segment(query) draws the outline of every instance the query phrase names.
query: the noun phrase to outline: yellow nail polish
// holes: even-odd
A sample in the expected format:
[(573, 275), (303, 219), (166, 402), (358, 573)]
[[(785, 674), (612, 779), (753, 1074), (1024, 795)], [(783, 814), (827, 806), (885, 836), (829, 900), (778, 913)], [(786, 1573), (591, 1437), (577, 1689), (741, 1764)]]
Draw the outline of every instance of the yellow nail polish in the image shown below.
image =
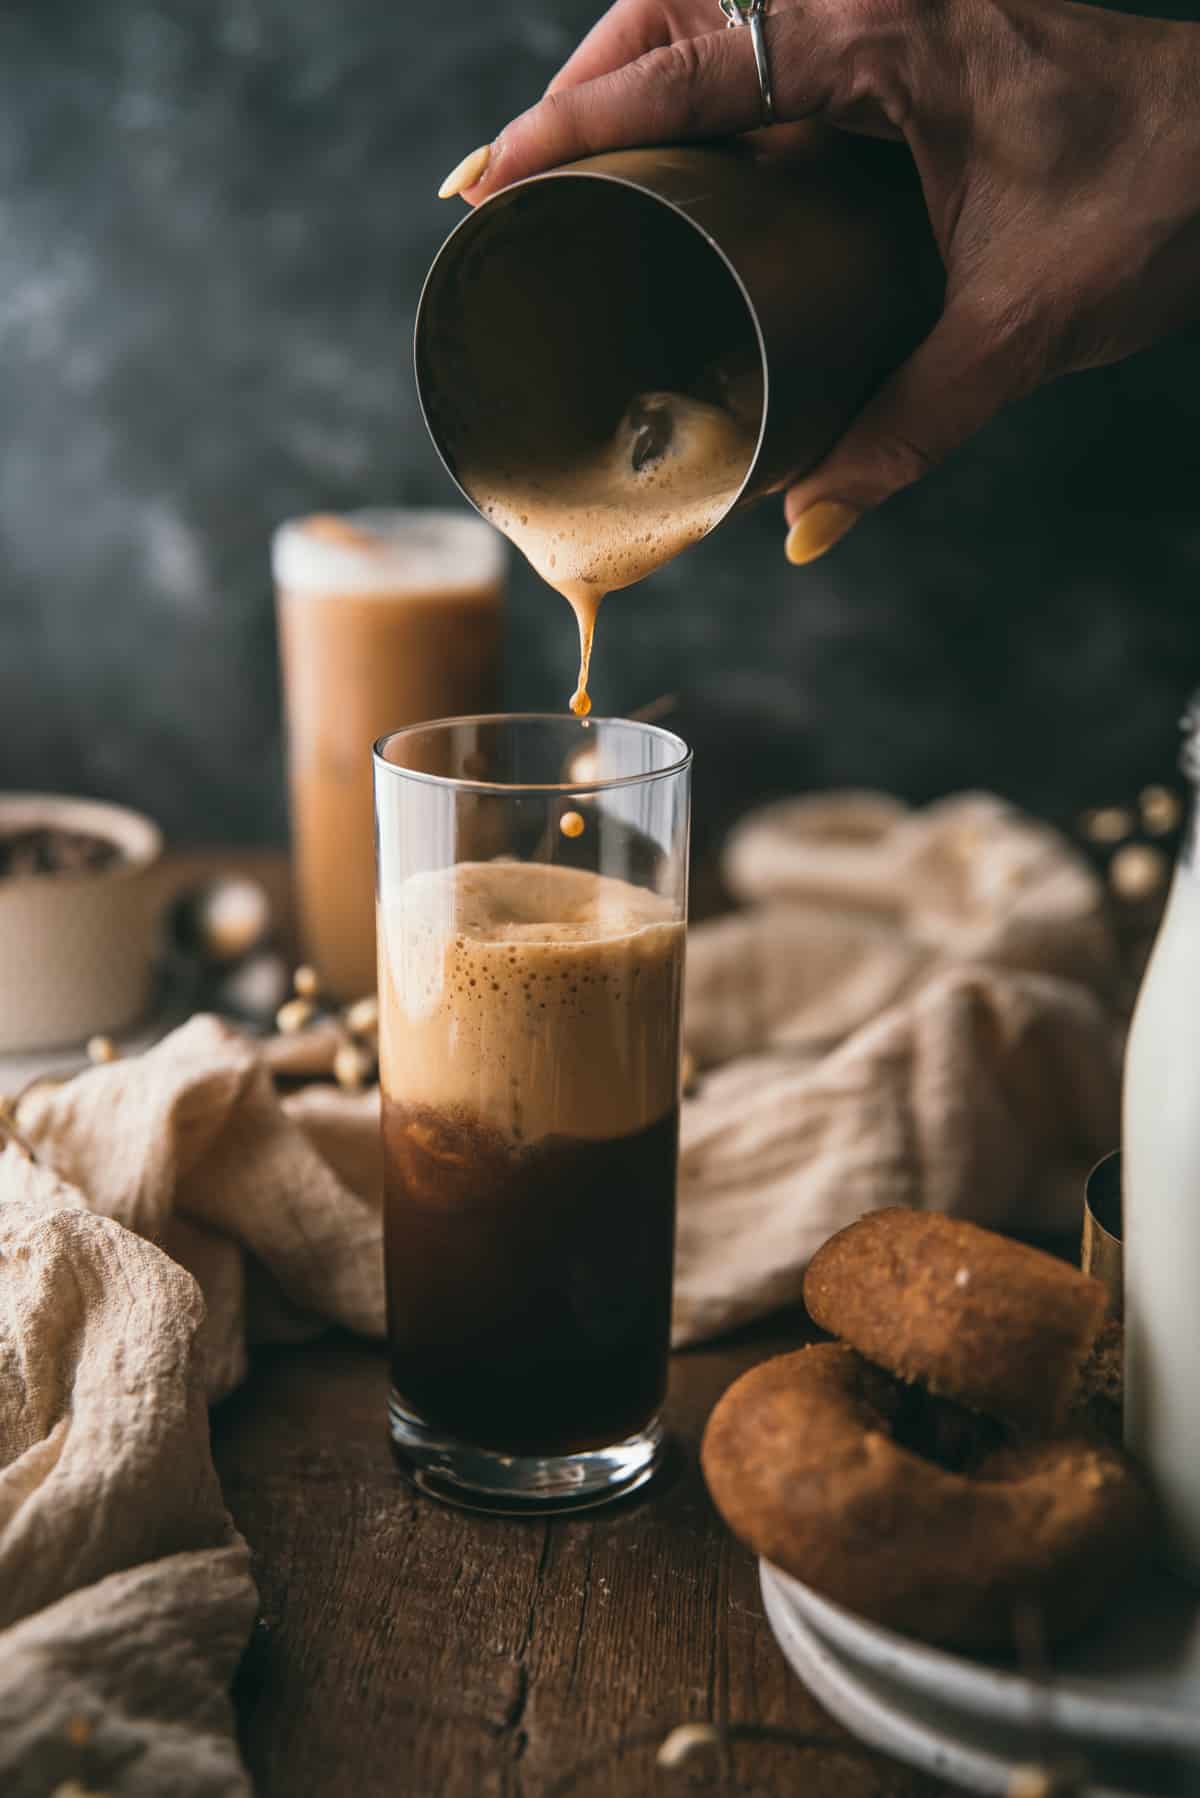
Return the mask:
[(788, 533), (784, 550), (788, 561), (796, 565), (804, 565), (822, 556), (852, 528), (861, 515), (859, 509), (840, 502), (818, 502), (802, 513)]
[(452, 198), (471, 188), (481, 179), (487, 168), (491, 157), (491, 144), (486, 144), (475, 150), (462, 159), (445, 179), (437, 192), (441, 200)]

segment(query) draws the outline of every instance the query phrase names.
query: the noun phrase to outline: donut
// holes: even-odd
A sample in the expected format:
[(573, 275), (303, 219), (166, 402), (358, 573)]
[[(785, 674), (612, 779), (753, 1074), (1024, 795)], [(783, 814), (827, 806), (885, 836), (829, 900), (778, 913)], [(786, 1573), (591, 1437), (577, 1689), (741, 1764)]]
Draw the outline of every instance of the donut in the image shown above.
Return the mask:
[(1061, 1422), (1105, 1313), (1106, 1297), (1102, 1284), (1056, 1258), (969, 1223), (939, 1214), (892, 1208), (868, 1214), (830, 1238), (814, 1256), (803, 1280), (804, 1301), (814, 1322), (896, 1376), (1031, 1432), (1050, 1432)]
[(1057, 1641), (1083, 1627), (1141, 1556), (1152, 1516), (1144, 1487), (1118, 1449), (1082, 1436), (984, 1451), (977, 1464), (955, 1472), (915, 1452), (896, 1436), (908, 1407), (922, 1397), (842, 1344), (829, 1343), (776, 1357), (745, 1373), (722, 1397), (709, 1420), (702, 1444), (702, 1467), (713, 1500), (729, 1527), (752, 1550), (833, 1600), (883, 1625), (937, 1643), (964, 1647), (1013, 1646), (1014, 1617), (1023, 1600), (1036, 1604), (1048, 1639)]

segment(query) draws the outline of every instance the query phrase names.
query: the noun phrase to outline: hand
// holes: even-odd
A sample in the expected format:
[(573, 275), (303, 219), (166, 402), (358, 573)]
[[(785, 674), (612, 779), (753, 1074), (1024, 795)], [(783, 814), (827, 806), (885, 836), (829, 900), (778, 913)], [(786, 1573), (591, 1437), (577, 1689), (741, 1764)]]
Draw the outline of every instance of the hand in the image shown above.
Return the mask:
[[(927, 339), (873, 397), (818, 468), (796, 481), (786, 496), (789, 558), (804, 563), (825, 552), (862, 514), (925, 473), (1006, 404), (1058, 376), (1120, 359), (1200, 317), (1200, 25), (1138, 18), (1056, 0), (774, 0), (765, 22), (779, 129), (816, 114), (839, 128), (904, 138), (915, 160), (948, 279), (943, 315)], [(618, 0), (563, 68), (544, 98), (454, 172), (443, 192), (464, 192), (472, 204), (530, 173), (606, 149), (744, 133), (761, 125), (761, 99), (748, 30), (723, 30), (716, 0)]]

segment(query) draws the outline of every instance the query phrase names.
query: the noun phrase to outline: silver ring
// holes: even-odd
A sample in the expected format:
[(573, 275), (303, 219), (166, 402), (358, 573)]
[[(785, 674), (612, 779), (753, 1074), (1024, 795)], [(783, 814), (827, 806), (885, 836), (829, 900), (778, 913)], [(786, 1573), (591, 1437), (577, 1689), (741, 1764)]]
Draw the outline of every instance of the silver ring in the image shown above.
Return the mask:
[(767, 0), (718, 0), (720, 9), (726, 20), (728, 29), (749, 26), (763, 105), (763, 123), (769, 125), (776, 121), (771, 78), (763, 22), (766, 11)]

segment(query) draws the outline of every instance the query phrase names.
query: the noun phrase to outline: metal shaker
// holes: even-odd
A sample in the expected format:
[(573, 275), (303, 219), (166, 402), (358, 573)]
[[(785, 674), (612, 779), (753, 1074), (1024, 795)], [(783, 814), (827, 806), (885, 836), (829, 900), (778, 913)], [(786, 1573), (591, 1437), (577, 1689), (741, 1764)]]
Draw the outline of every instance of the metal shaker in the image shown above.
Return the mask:
[(420, 402), (436, 448), (469, 500), (460, 470), (478, 472), (500, 437), (507, 467), (568, 466), (608, 438), (632, 395), (651, 391), (704, 392), (714, 370), (754, 376), (750, 390), (760, 414), (756, 452), (729, 511), (779, 488), (817, 463), (880, 381), (930, 329), (940, 305), (944, 274), (908, 155), (896, 147), (808, 126), (789, 130), (787, 155), (769, 154), (749, 140), (717, 146), (638, 149), (599, 155), (512, 185), (463, 218), (435, 259), (421, 295), (415, 326), (415, 367)]

